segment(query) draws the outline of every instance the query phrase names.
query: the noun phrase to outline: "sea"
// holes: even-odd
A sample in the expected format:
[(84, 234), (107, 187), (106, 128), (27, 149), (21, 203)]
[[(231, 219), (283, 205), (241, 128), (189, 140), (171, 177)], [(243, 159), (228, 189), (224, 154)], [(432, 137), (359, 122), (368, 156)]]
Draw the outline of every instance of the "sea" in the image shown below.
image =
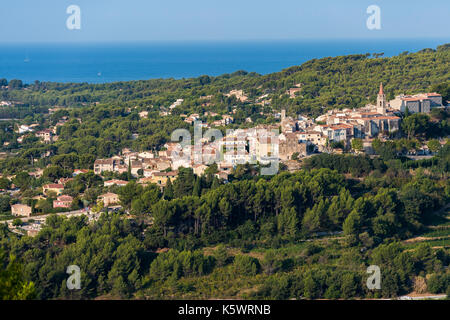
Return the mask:
[(19, 79), (26, 83), (37, 81), (88, 83), (107, 83), (120, 81), (141, 80), (160, 78), (172, 78), (176, 79), (196, 77), (203, 75), (215, 76), (240, 70), (262, 74), (277, 72), (289, 67), (301, 64), (311, 59), (352, 54), (383, 53), (386, 58), (406, 51), (415, 52), (425, 48), (435, 48), (439, 45), (450, 42), (450, 39), (425, 39), (315, 40), (228, 41), (162, 42), (79, 43), (0, 43), (0, 78)]

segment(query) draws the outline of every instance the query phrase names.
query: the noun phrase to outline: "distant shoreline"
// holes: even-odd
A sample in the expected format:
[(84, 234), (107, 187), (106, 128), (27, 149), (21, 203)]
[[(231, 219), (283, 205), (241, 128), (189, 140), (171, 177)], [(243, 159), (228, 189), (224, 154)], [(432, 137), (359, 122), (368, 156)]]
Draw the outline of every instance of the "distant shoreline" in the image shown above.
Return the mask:
[(343, 39), (323, 40), (317, 39), (289, 40), (215, 41), (157, 42), (77, 43), (0, 43), (0, 78), (19, 79), (28, 85), (36, 80), (44, 82), (102, 84), (118, 82), (158, 79), (172, 79), (195, 78), (202, 75), (217, 76), (243, 70), (264, 75), (280, 71), (290, 67), (299, 65), (312, 59), (370, 53), (384, 53), (383, 57), (391, 57), (406, 51), (415, 52), (425, 48), (435, 48), (450, 41), (445, 39)]

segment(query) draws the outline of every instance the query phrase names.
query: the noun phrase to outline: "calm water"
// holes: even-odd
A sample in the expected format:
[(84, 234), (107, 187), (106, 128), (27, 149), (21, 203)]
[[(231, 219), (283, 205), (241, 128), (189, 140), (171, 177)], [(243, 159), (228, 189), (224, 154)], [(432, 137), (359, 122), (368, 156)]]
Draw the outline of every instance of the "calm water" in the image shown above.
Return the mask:
[(379, 53), (384, 52), (386, 56), (396, 55), (404, 51), (414, 52), (428, 47), (434, 48), (438, 45), (449, 42), (448, 39), (417, 39), (415, 40), (380, 40), (362, 41), (358, 40), (330, 41), (321, 40), (311, 41), (205, 42), (175, 43), (136, 43), (100, 44), (0, 44), (0, 78), (20, 79), (28, 83), (35, 81), (80, 82), (96, 83), (157, 78), (180, 78), (194, 77), (206, 74), (217, 75), (242, 70), (264, 74), (275, 72), (294, 65), (298, 65), (313, 58), (360, 53)]

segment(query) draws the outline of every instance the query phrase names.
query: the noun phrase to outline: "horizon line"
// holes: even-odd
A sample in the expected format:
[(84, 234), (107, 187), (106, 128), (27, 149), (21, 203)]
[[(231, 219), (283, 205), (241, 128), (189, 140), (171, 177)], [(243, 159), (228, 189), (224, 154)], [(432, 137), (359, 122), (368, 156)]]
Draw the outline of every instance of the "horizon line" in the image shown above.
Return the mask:
[(336, 42), (343, 41), (403, 41), (418, 40), (441, 41), (450, 41), (450, 36), (446, 37), (376, 37), (370, 38), (364, 37), (334, 38), (318, 38), (314, 37), (308, 38), (270, 38), (260, 39), (256, 38), (246, 39), (183, 39), (161, 40), (68, 40), (59, 40), (39, 41), (35, 40), (27, 41), (0, 41), (0, 45), (17, 44), (112, 44), (135, 43), (143, 44), (156, 43), (187, 43), (185, 42), (194, 43), (227, 43), (234, 42), (238, 43), (245, 42), (287, 42), (310, 41), (332, 41)]

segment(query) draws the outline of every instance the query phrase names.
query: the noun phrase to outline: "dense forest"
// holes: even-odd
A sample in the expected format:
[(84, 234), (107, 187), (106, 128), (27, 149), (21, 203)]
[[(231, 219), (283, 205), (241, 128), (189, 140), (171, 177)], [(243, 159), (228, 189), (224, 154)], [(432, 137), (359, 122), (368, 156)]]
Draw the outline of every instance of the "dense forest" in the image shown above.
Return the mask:
[[(104, 213), (98, 221), (89, 224), (85, 217), (72, 218), (50, 217), (44, 229), (34, 238), (11, 235), (2, 227), (0, 248), (23, 263), (23, 280), (36, 286), (35, 293), (39, 298), (93, 298), (105, 295), (117, 298), (201, 298), (226, 297), (287, 299), (298, 298), (394, 297), (415, 290), (421, 280), (431, 293), (448, 293), (450, 282), (448, 248), (425, 243), (412, 246), (403, 241), (425, 231), (436, 219), (441, 219), (437, 212), (449, 202), (450, 188), (446, 172), (439, 170), (444, 161), (448, 167), (450, 146), (446, 145), (434, 163), (419, 163), (414, 174), (410, 174), (409, 163), (340, 155), (321, 155), (310, 158), (305, 165), (305, 169), (294, 173), (284, 172), (269, 178), (256, 175), (248, 168), (239, 168), (241, 175), (227, 185), (210, 185), (188, 171), (172, 185), (174, 192), (160, 193), (159, 188), (151, 186), (144, 188), (131, 183), (119, 191), (123, 205), (131, 208), (134, 218), (127, 219), (120, 213)], [(382, 290), (373, 292), (365, 287), (365, 268), (370, 264), (380, 265), (383, 277)], [(82, 271), (82, 289), (75, 292), (67, 291), (65, 267), (71, 264), (78, 264)], [(146, 222), (150, 216), (153, 222), (149, 228)], [(362, 169), (355, 172), (354, 166)]]

